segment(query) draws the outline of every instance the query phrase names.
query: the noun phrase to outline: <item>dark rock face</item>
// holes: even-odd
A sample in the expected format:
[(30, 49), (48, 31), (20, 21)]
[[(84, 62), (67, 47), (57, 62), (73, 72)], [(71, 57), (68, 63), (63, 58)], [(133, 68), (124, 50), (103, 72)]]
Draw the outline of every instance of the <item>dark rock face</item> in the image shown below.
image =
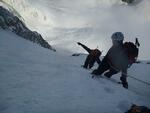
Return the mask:
[(4, 29), (8, 29), (20, 36), (23, 37), (23, 38), (31, 41), (38, 44), (43, 47), (51, 50), (56, 51), (56, 50), (51, 47), (46, 40), (44, 40), (40, 34), (35, 31), (32, 31), (26, 27), (26, 26), (19, 18), (15, 16), (10, 12), (6, 9), (1, 6), (0, 7), (0, 27)]
[(121, 1), (125, 2), (129, 4), (134, 2), (136, 0), (123, 0)]

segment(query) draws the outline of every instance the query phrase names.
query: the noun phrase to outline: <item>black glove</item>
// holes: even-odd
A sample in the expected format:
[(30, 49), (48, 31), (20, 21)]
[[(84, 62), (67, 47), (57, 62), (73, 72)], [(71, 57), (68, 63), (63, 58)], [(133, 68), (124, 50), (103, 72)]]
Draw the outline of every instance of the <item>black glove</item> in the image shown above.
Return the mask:
[(79, 45), (81, 45), (81, 43), (79, 42), (76, 43)]
[(100, 76), (97, 69), (95, 70), (90, 74), (92, 74), (92, 78)]
[(122, 82), (123, 87), (127, 89), (128, 89), (128, 83), (126, 82)]
[(122, 82), (122, 86), (127, 89), (128, 89), (128, 84), (126, 80), (126, 78), (122, 77), (120, 77), (120, 79)]

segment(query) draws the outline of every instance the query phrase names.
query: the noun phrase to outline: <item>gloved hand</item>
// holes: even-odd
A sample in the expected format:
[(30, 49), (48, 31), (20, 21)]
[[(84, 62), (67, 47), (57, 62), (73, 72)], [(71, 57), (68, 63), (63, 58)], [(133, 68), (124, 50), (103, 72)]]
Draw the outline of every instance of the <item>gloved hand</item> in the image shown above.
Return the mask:
[(81, 43), (79, 42), (76, 43), (79, 45), (81, 45)]
[(95, 70), (90, 74), (92, 74), (92, 78), (96, 77), (100, 76), (98, 77), (102, 76), (98, 74), (98, 70), (97, 69)]
[(128, 89), (128, 83), (126, 82), (122, 82), (123, 87), (127, 89)]
[(120, 79), (122, 82), (122, 86), (127, 89), (128, 89), (128, 84), (126, 80), (126, 78), (122, 77), (120, 77)]

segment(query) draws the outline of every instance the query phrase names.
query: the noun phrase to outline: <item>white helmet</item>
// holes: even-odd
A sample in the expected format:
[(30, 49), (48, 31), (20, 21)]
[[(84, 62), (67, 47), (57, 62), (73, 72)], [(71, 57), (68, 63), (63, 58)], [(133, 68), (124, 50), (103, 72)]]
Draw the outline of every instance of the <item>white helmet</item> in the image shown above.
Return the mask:
[(124, 40), (124, 36), (122, 32), (116, 32), (112, 34), (111, 39), (114, 41), (123, 41)]

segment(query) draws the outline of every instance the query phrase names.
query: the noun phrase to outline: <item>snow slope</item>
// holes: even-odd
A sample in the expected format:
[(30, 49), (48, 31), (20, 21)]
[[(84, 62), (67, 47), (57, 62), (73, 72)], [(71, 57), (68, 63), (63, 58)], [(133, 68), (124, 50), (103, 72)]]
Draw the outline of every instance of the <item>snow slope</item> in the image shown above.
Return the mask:
[[(120, 85), (110, 81), (106, 79), (91, 79), (90, 70), (85, 70), (80, 67), (84, 60), (87, 55), (82, 55), (78, 57), (66, 56), (65, 54), (61, 54), (50, 51), (30, 42), (23, 39), (8, 31), (0, 30), (1, 37), (0, 40), (0, 103), (0, 113), (99, 113), (124, 113), (130, 107), (132, 103), (139, 105), (145, 105), (150, 107), (150, 97), (149, 99), (150, 91), (150, 87), (143, 84), (139, 83), (134, 80), (129, 78), (129, 90), (124, 89)], [(128, 72), (136, 77), (150, 82), (149, 79), (150, 67), (147, 63), (133, 65)], [(118, 81), (120, 74), (116, 74), (118, 75), (112, 77)]]
[(135, 4), (129, 5), (125, 5), (127, 4), (121, 2), (121, 0), (63, 0), (0, 0), (5, 2), (15, 9), (22, 17), (27, 25), (32, 29), (37, 31), (42, 34), (43, 37), (59, 50), (60, 48), (72, 52), (84, 52), (84, 50), (75, 45), (77, 41), (81, 41), (90, 47), (93, 48), (99, 47), (99, 49), (104, 50), (103, 54), (104, 56), (110, 47), (111, 43), (110, 38), (113, 32), (120, 31), (125, 34), (125, 41), (130, 41), (134, 42), (136, 36), (138, 37), (141, 44), (140, 50), (139, 59), (150, 59), (149, 49), (150, 49), (149, 45), (149, 41), (150, 31), (149, 33), (150, 25), (150, 0), (136, 0)]

